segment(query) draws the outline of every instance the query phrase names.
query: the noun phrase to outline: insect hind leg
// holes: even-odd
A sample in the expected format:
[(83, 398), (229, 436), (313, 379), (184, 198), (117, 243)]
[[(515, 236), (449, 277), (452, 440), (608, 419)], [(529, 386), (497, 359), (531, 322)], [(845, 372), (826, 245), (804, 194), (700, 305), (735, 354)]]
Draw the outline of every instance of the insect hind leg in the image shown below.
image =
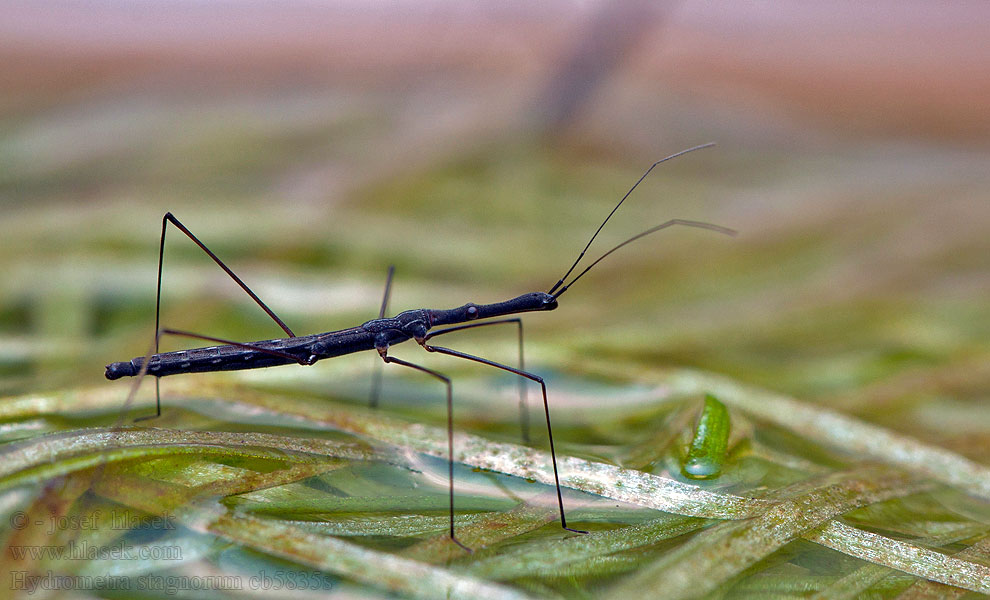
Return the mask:
[[(163, 333), (160, 316), (161, 310), (161, 299), (163, 268), (166, 234), (169, 222), (189, 238), (201, 249), (238, 284), (279, 326), (290, 337), (296, 336), (283, 321), (213, 252), (170, 212), (166, 212), (162, 219), (157, 277), (155, 331), (154, 350), (146, 356), (145, 363), (146, 366), (148, 357), (159, 352), (159, 342)], [(161, 415), (160, 382), (156, 376), (156, 414), (139, 418), (135, 421), (157, 418)], [(144, 368), (138, 376), (138, 381), (128, 396), (127, 405), (131, 402), (146, 371)], [(186, 337), (197, 337), (193, 335)]]
[(160, 327), (160, 311), (161, 287), (165, 240), (168, 222), (182, 232), (200, 248), (239, 285), (279, 326), (289, 337), (296, 337), (286, 324), (213, 252), (202, 242), (170, 212), (166, 212), (162, 220), (162, 231), (161, 235), (158, 271), (158, 287), (156, 301), (156, 332)]

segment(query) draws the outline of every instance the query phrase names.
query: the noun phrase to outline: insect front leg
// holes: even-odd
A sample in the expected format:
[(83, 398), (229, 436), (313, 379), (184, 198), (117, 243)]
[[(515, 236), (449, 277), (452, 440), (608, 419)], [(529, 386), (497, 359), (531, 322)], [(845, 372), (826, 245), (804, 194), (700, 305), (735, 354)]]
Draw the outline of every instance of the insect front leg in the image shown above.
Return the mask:
[(552, 464), (562, 528), (566, 530), (583, 534), (589, 532), (571, 528), (567, 526), (562, 500), (562, 495), (559, 482), (558, 470), (553, 440), (546, 386), (545, 382), (542, 377), (529, 372), (518, 369), (483, 358), (447, 348), (426, 344), (426, 336), (416, 339), (424, 349), (430, 352), (434, 352), (469, 360), (511, 372), (536, 382), (540, 384), (543, 398)]
[[(515, 317), (484, 322), (470, 323), (432, 331), (424, 337), (424, 342), (434, 337), (445, 334), (483, 326), (505, 324), (516, 324), (518, 335), (518, 371), (525, 371), (524, 356), (523, 327), (522, 318)], [(519, 415), (522, 441), (524, 445), (530, 445), (529, 424), (529, 415), (527, 401), (527, 392), (525, 380), (521, 375), (519, 379)]]
[(384, 363), (392, 363), (408, 367), (427, 374), (443, 382), (446, 387), (447, 413), (448, 455), (449, 497), (449, 512), (450, 522), (449, 535), (452, 541), (469, 553), (474, 552), (456, 538), (454, 527), (454, 468), (453, 445), (453, 424), (452, 383), (449, 377), (441, 373), (419, 365), (387, 355), (388, 343), (380, 340), (375, 346)]

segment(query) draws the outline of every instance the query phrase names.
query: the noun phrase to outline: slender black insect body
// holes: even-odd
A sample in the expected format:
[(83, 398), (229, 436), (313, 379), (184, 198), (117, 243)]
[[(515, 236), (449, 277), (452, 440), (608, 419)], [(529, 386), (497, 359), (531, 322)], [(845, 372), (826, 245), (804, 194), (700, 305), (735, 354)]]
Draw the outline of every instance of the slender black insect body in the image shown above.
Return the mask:
[[(628, 244), (650, 234), (675, 225), (695, 227), (732, 235), (735, 231), (703, 222), (674, 219), (653, 227), (615, 246), (568, 280), (601, 230), (626, 199), (657, 165), (689, 152), (714, 145), (705, 144), (674, 154), (654, 163), (623, 197), (600, 226), (562, 278), (546, 292), (532, 292), (501, 302), (486, 304), (469, 303), (453, 309), (420, 309), (404, 311), (393, 317), (385, 317), (393, 273), (390, 269), (379, 317), (349, 329), (304, 336), (298, 336), (212, 252), (169, 212), (163, 216), (158, 275), (158, 299), (156, 305), (156, 338), (153, 352), (126, 362), (116, 362), (106, 366), (106, 378), (111, 379), (149, 374), (156, 377), (156, 417), (161, 414), (160, 395), (157, 385), (159, 377), (188, 373), (250, 369), (289, 364), (311, 365), (320, 360), (375, 349), (384, 362), (409, 367), (441, 380), (446, 385), (450, 506), (450, 538), (467, 551), (454, 532), (453, 459), (453, 400), (451, 380), (443, 373), (388, 355), (390, 346), (413, 339), (427, 351), (462, 358), (510, 372), (538, 383), (541, 388), (562, 528), (572, 531), (586, 533), (567, 526), (560, 489), (545, 381), (541, 377), (524, 369), (522, 359), (522, 320), (511, 316), (527, 312), (555, 310), (558, 306), (558, 298), (605, 257)], [(290, 337), (245, 343), (160, 327), (161, 282), (165, 235), (168, 223), (172, 223), (210, 256)], [(516, 324), (519, 334), (520, 359), (518, 368), (473, 355), (428, 343), (434, 337), (467, 329), (498, 324)], [(175, 335), (213, 342), (221, 345), (164, 353), (158, 353), (158, 342), (163, 335)], [(525, 418), (525, 389), (521, 387), (520, 407), (522, 412), (524, 442), (528, 436)], [(376, 375), (372, 389), (372, 405), (376, 405), (379, 386)]]
[[(394, 317), (373, 319), (355, 328), (318, 334), (245, 343), (239, 343), (166, 329), (162, 332), (215, 341), (224, 345), (153, 354), (148, 361), (147, 374), (158, 377), (189, 373), (240, 370), (269, 367), (295, 363), (309, 365), (321, 360), (378, 348), (385, 348), (412, 339), (424, 341), (430, 329), (437, 325), (448, 325), (524, 312), (556, 309), (558, 304), (553, 296), (543, 293), (529, 293), (504, 302), (484, 305), (468, 304), (454, 309), (440, 310), (421, 309), (405, 311)], [(111, 380), (140, 374), (145, 357), (138, 357), (126, 362), (116, 362), (106, 366), (106, 377)]]

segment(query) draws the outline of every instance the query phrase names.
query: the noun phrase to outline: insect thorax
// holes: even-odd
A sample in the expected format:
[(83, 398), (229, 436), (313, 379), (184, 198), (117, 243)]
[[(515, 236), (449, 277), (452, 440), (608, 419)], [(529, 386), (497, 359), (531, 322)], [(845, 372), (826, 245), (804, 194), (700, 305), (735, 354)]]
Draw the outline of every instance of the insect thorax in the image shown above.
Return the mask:
[(366, 322), (361, 327), (373, 334), (389, 333), (390, 337), (400, 332), (407, 339), (424, 335), (431, 326), (427, 312), (421, 309), (403, 311), (394, 317), (377, 319)]

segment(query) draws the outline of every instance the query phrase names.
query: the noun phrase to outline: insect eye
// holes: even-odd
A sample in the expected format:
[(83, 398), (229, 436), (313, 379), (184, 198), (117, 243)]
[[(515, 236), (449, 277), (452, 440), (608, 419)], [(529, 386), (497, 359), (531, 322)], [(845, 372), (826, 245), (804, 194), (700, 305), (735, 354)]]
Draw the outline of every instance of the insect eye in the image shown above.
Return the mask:
[(468, 306), (466, 311), (468, 319), (474, 319), (478, 317), (478, 311), (477, 307), (472, 305), (473, 306)]

